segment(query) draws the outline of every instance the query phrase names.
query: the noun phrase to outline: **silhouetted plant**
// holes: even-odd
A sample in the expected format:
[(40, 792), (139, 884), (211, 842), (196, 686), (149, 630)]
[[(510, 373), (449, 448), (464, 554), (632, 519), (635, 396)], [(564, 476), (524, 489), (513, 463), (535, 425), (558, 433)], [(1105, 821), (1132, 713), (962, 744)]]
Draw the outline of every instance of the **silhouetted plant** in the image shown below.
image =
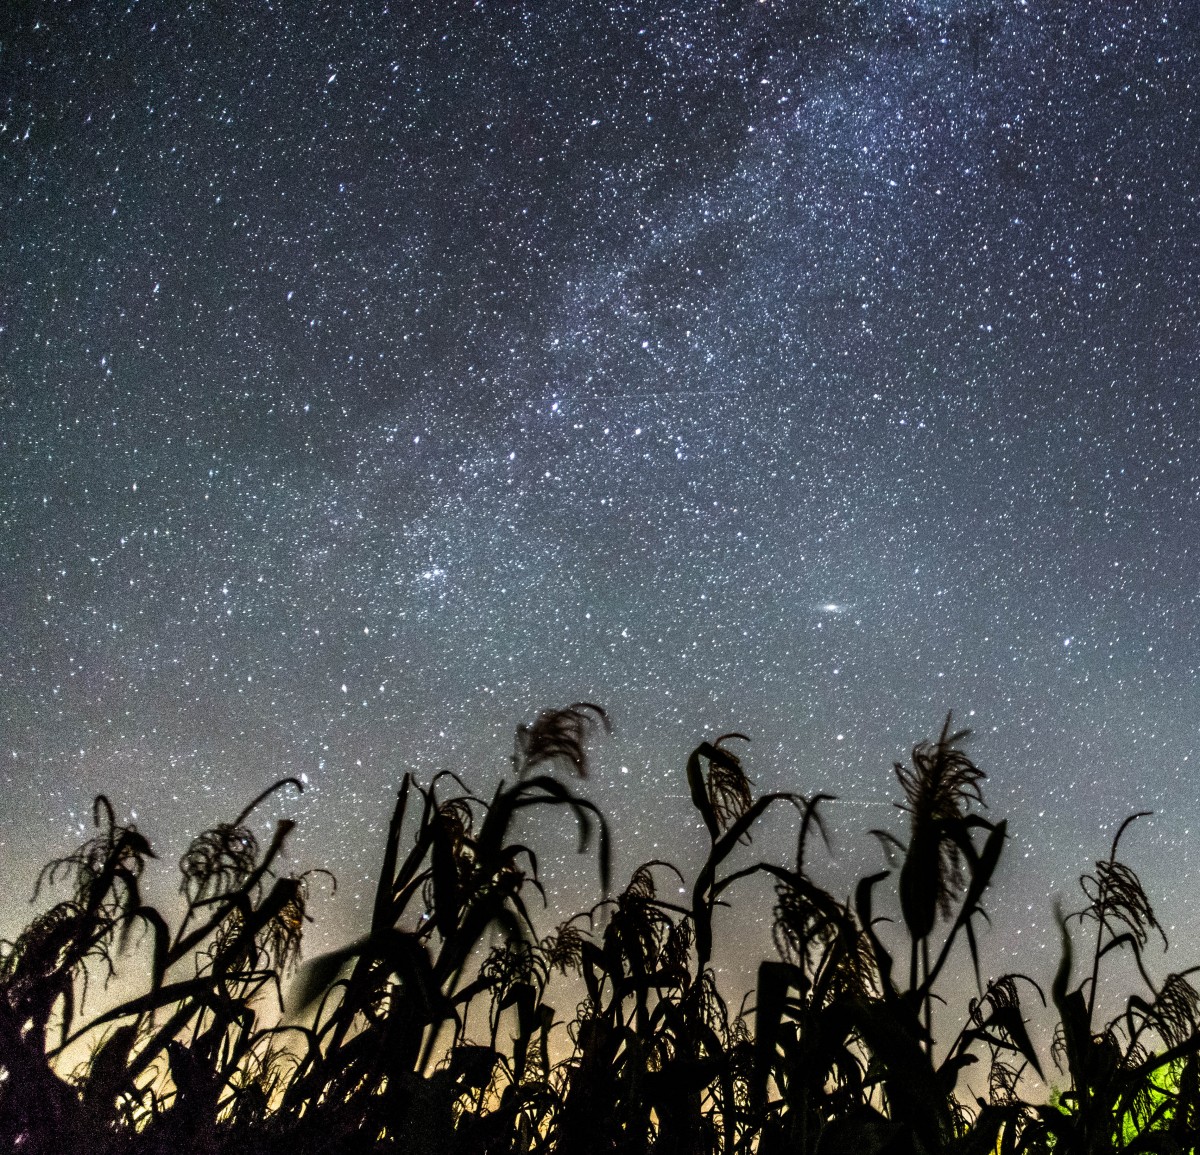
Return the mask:
[[(37, 890), (65, 884), (69, 892), (0, 952), (0, 1144), (46, 1155), (86, 1145), (89, 1155), (196, 1152), (572, 1155), (960, 1155), (1194, 1151), (1200, 1139), (1200, 996), (1187, 969), (1154, 981), (1145, 958), (1154, 934), (1167, 943), (1137, 874), (1117, 856), (1127, 819), (1104, 859), (1080, 879), (1086, 905), (1061, 921), (1063, 956), (1049, 992), (1060, 1022), (1051, 1051), (1067, 1085), (1045, 1102), (1032, 1099), (1030, 1075), (1045, 1076), (1021, 1007), (1022, 994), (1047, 1002), (1038, 984), (1016, 973), (984, 978), (976, 929), (1006, 838), (1006, 824), (983, 817), (985, 778), (947, 718), (937, 740), (914, 746), (909, 765), (896, 764), (907, 837), (876, 830), (893, 863), (839, 898), (815, 878), (809, 860), (814, 837), (828, 842), (823, 810), (831, 795), (755, 794), (730, 733), (695, 747), (683, 768), (690, 799), (708, 837), (704, 860), (690, 884), (671, 863), (651, 859), (610, 897), (610, 834), (600, 810), (554, 772), (587, 778), (589, 742), (610, 725), (601, 707), (579, 703), (540, 714), (516, 731), (511, 774), (485, 800), (448, 772), (424, 786), (405, 774), (396, 800), (365, 935), (301, 967), (282, 1012), (285, 981), (299, 953), (313, 882), (321, 872), (276, 873), (292, 822), (281, 820), (264, 847), (253, 825), (258, 806), (295, 779), (272, 784), (232, 820), (199, 833), (179, 861), (182, 910), (174, 926), (141, 895), (151, 844), (101, 796), (93, 808), (97, 835), (41, 872)], [(575, 821), (581, 852), (596, 846), (602, 899), (542, 935), (529, 899), (543, 898), (536, 853), (516, 833), (523, 817), (561, 811)], [(771, 924), (777, 957), (760, 962), (752, 1004), (731, 1013), (710, 962), (736, 885), (762, 875), (775, 887)], [(788, 864), (746, 858), (755, 823), (778, 801), (797, 811), (795, 858)], [(133, 950), (149, 955), (143, 990), (89, 1017), (85, 1006)], [(1131, 959), (1144, 985), (1105, 1020), (1100, 993), (1104, 970), (1119, 953)], [(944, 1000), (951, 960), (968, 956), (978, 991), (956, 1019)], [(1073, 986), (1074, 927), (1093, 934), (1086, 972)], [(890, 926), (875, 913), (890, 882), (901, 919)], [(983, 1058), (985, 1090), (969, 1098), (962, 1074)], [(578, 1006), (567, 1022), (547, 999), (562, 995)]]

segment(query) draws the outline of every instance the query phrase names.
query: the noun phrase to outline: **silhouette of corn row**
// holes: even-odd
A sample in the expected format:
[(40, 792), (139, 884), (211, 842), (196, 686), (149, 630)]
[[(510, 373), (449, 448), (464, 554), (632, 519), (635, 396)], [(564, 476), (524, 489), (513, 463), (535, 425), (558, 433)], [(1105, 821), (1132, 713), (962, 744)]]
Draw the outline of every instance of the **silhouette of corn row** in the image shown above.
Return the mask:
[[(73, 854), (48, 864), (37, 884), (70, 889), (0, 954), (0, 1144), (28, 1153), (414, 1152), (591, 1155), (919, 1155), (1196, 1151), (1200, 1141), (1200, 999), (1186, 970), (1155, 981), (1144, 958), (1153, 935), (1165, 939), (1136, 873), (1116, 856), (1132, 815), (1082, 884), (1085, 906), (1059, 918), (1063, 954), (1049, 994), (1059, 1021), (1047, 1070), (1028, 1033), (1020, 998), (1047, 998), (1034, 980), (1015, 973), (984, 979), (975, 930), (1006, 839), (1006, 823), (983, 817), (983, 775), (950, 723), (895, 767), (908, 827), (904, 837), (876, 830), (892, 868), (863, 878), (845, 901), (818, 884), (807, 863), (812, 838), (825, 838), (824, 795), (754, 794), (731, 733), (699, 745), (686, 760), (686, 791), (707, 832), (707, 857), (690, 885), (669, 862), (647, 861), (610, 897), (610, 831), (599, 809), (569, 783), (588, 774), (588, 743), (610, 724), (602, 708), (579, 702), (517, 729), (510, 777), (485, 801), (449, 772), (422, 786), (405, 774), (390, 823), (368, 931), (359, 941), (306, 963), (292, 979), (314, 877), (275, 871), (293, 823), (281, 820), (264, 847), (250, 824), (259, 805), (297, 780), (275, 782), (235, 818), (198, 835), (180, 861), (183, 912), (175, 927), (141, 895), (151, 844), (101, 796), (93, 808), (97, 834)], [(576, 825), (581, 853), (596, 847), (603, 901), (542, 936), (527, 904), (543, 894), (535, 850), (515, 839), (520, 818), (561, 811)], [(772, 880), (775, 958), (761, 962), (752, 1003), (733, 1014), (713, 977), (713, 944), (738, 882), (756, 874)], [(794, 861), (743, 863), (754, 824), (776, 804), (796, 811)], [(89, 1018), (84, 1012), (87, 989), (136, 952), (150, 958), (143, 992)], [(1119, 954), (1133, 960), (1143, 986), (1107, 1021), (1097, 1008), (1103, 978)], [(944, 1006), (937, 1023), (958, 1025), (949, 1041), (933, 1037), (949, 969), (969, 957), (978, 991), (956, 1019)], [(889, 883), (901, 918), (892, 924), (875, 913)], [(568, 1019), (548, 999), (557, 992), (579, 1002)], [(1089, 940), (1081, 978), (1073, 978), (1077, 941)], [(1032, 1096), (1041, 1079), (1064, 1086), (1046, 1100)], [(689, 898), (673, 903), (660, 893), (665, 878)]]

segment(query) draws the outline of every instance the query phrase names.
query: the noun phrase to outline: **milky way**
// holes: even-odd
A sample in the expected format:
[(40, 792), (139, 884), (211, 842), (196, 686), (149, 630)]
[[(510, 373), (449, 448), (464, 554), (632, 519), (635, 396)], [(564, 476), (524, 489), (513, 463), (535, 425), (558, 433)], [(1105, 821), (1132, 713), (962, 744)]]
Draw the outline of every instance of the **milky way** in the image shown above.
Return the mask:
[[(988, 949), (994, 957), (1030, 941), (1054, 953), (1052, 908), (1132, 809), (1152, 809), (1128, 844), (1168, 925), (1195, 938), (1198, 582), (1200, 169), (1200, 31), (1189, 3), (606, 3), (558, 2), (355, 5), (52, 5), (17, 19), (0, 46), (1, 269), (0, 552), (4, 928), (16, 928), (39, 861), (79, 841), (98, 790), (136, 817), (169, 864), (198, 825), (228, 817), (274, 777), (304, 776), (305, 797), (276, 805), (301, 821), (292, 862), (333, 867), (342, 888), (316, 904), (319, 936), (355, 924), (400, 773), (456, 769), (483, 792), (504, 772), (513, 726), (541, 705), (603, 702), (616, 722), (586, 786), (617, 830), (618, 878), (647, 856), (694, 864), (698, 835), (681, 778), (684, 756), (707, 732), (744, 730), (757, 787), (831, 791), (835, 861), (814, 864), (841, 885), (880, 853), (853, 832), (897, 822), (890, 765), (954, 709), (1013, 834)], [(563, 829), (535, 831), (554, 894), (568, 907), (597, 898), (596, 870)], [(786, 857), (790, 838), (782, 815), (757, 846)], [(768, 919), (769, 894), (728, 918)]]

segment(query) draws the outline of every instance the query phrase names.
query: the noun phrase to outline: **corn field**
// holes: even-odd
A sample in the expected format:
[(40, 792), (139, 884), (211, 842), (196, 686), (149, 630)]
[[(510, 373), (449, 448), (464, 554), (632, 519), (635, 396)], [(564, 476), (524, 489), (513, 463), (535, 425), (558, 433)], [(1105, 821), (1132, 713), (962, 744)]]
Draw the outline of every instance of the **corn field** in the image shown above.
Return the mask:
[[(544, 712), (516, 731), (511, 773), (487, 799), (447, 772), (424, 786), (405, 774), (387, 832), (367, 934), (340, 951), (298, 961), (314, 874), (284, 874), (278, 864), (294, 824), (281, 820), (267, 841), (254, 832), (254, 813), (268, 797), (302, 788), (294, 778), (274, 783), (233, 819), (197, 834), (180, 861), (180, 913), (170, 918), (142, 898), (152, 845), (103, 795), (94, 802), (95, 837), (42, 871), (37, 898), (55, 901), (0, 953), (0, 1144), (35, 1155), (404, 1153), (440, 1155), (984, 1155), (1191, 1152), (1200, 1145), (1200, 1000), (1187, 969), (1154, 978), (1166, 942), (1137, 874), (1118, 856), (1135, 814), (1080, 881), (1081, 895), (1059, 913), (1061, 959), (1048, 987), (1023, 974), (988, 975), (976, 942), (991, 882), (1006, 845), (1006, 822), (985, 816), (984, 777), (950, 723), (894, 767), (906, 837), (876, 831), (892, 867), (861, 879), (845, 899), (821, 885), (810, 864), (830, 795), (755, 794), (738, 754), (744, 736), (732, 734), (696, 746), (680, 773), (706, 834), (704, 863), (691, 880), (664, 861), (646, 861), (618, 891), (610, 878), (611, 834), (603, 814), (582, 792), (591, 745), (609, 725), (600, 707), (583, 703)], [(596, 856), (602, 900), (591, 910), (543, 927), (537, 850), (515, 840), (518, 821), (532, 815), (572, 824), (580, 852)], [(716, 983), (712, 959), (728, 907), (751, 875), (772, 885), (774, 956), (759, 962), (755, 991), (735, 1008)], [(793, 814), (795, 854), (789, 862), (752, 861), (751, 832), (769, 808)], [(87, 1009), (113, 973), (138, 993), (101, 1012)], [(1058, 1019), (1051, 1045), (1035, 1046), (1026, 1022), (1033, 1009)], [(1111, 974), (1141, 976), (1113, 1018)], [(956, 1007), (945, 992), (974, 985), (975, 995)]]

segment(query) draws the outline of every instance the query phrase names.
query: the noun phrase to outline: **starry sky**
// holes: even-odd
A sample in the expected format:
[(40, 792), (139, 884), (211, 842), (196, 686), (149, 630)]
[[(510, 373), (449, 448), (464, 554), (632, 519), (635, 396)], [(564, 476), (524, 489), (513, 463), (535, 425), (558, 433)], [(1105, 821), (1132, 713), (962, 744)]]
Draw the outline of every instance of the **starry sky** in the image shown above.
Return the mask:
[[(702, 0), (689, 4), (572, 0), (294, 5), (247, 3), (28, 4), (6, 13), (0, 33), (0, 766), (0, 932), (19, 929), (38, 863), (80, 841), (97, 791), (136, 816), (169, 868), (193, 831), (224, 818), (276, 776), (302, 775), (309, 789), (263, 809), (299, 818), (290, 863), (334, 869), (338, 895), (318, 894), (313, 942), (335, 942), (361, 922), (399, 775), (455, 769), (485, 793), (505, 770), (514, 725), (541, 707), (588, 698), (608, 707), (615, 725), (584, 788), (614, 822), (618, 881), (649, 856), (695, 868), (702, 836), (686, 798), (682, 763), (697, 740), (729, 728), (752, 736), (746, 764), (758, 789), (829, 790), (833, 852), (813, 864), (835, 891), (881, 859), (866, 827), (902, 828), (890, 765), (954, 709), (1013, 834), (984, 949), (998, 964), (1035, 946), (1046, 978), (1058, 943), (1051, 910), (1132, 809), (1151, 809), (1126, 846), (1187, 964), (1200, 927), (1197, 673), (1200, 429), (1197, 275), (1200, 271), (1200, 18), (1185, 0), (1073, 4), (1039, 0)], [(577, 857), (567, 821), (532, 831), (562, 914), (599, 897), (594, 860)], [(750, 883), (719, 962), (734, 970), (769, 941), (770, 893)], [(756, 839), (755, 853), (790, 856), (793, 823), (782, 813)]]

